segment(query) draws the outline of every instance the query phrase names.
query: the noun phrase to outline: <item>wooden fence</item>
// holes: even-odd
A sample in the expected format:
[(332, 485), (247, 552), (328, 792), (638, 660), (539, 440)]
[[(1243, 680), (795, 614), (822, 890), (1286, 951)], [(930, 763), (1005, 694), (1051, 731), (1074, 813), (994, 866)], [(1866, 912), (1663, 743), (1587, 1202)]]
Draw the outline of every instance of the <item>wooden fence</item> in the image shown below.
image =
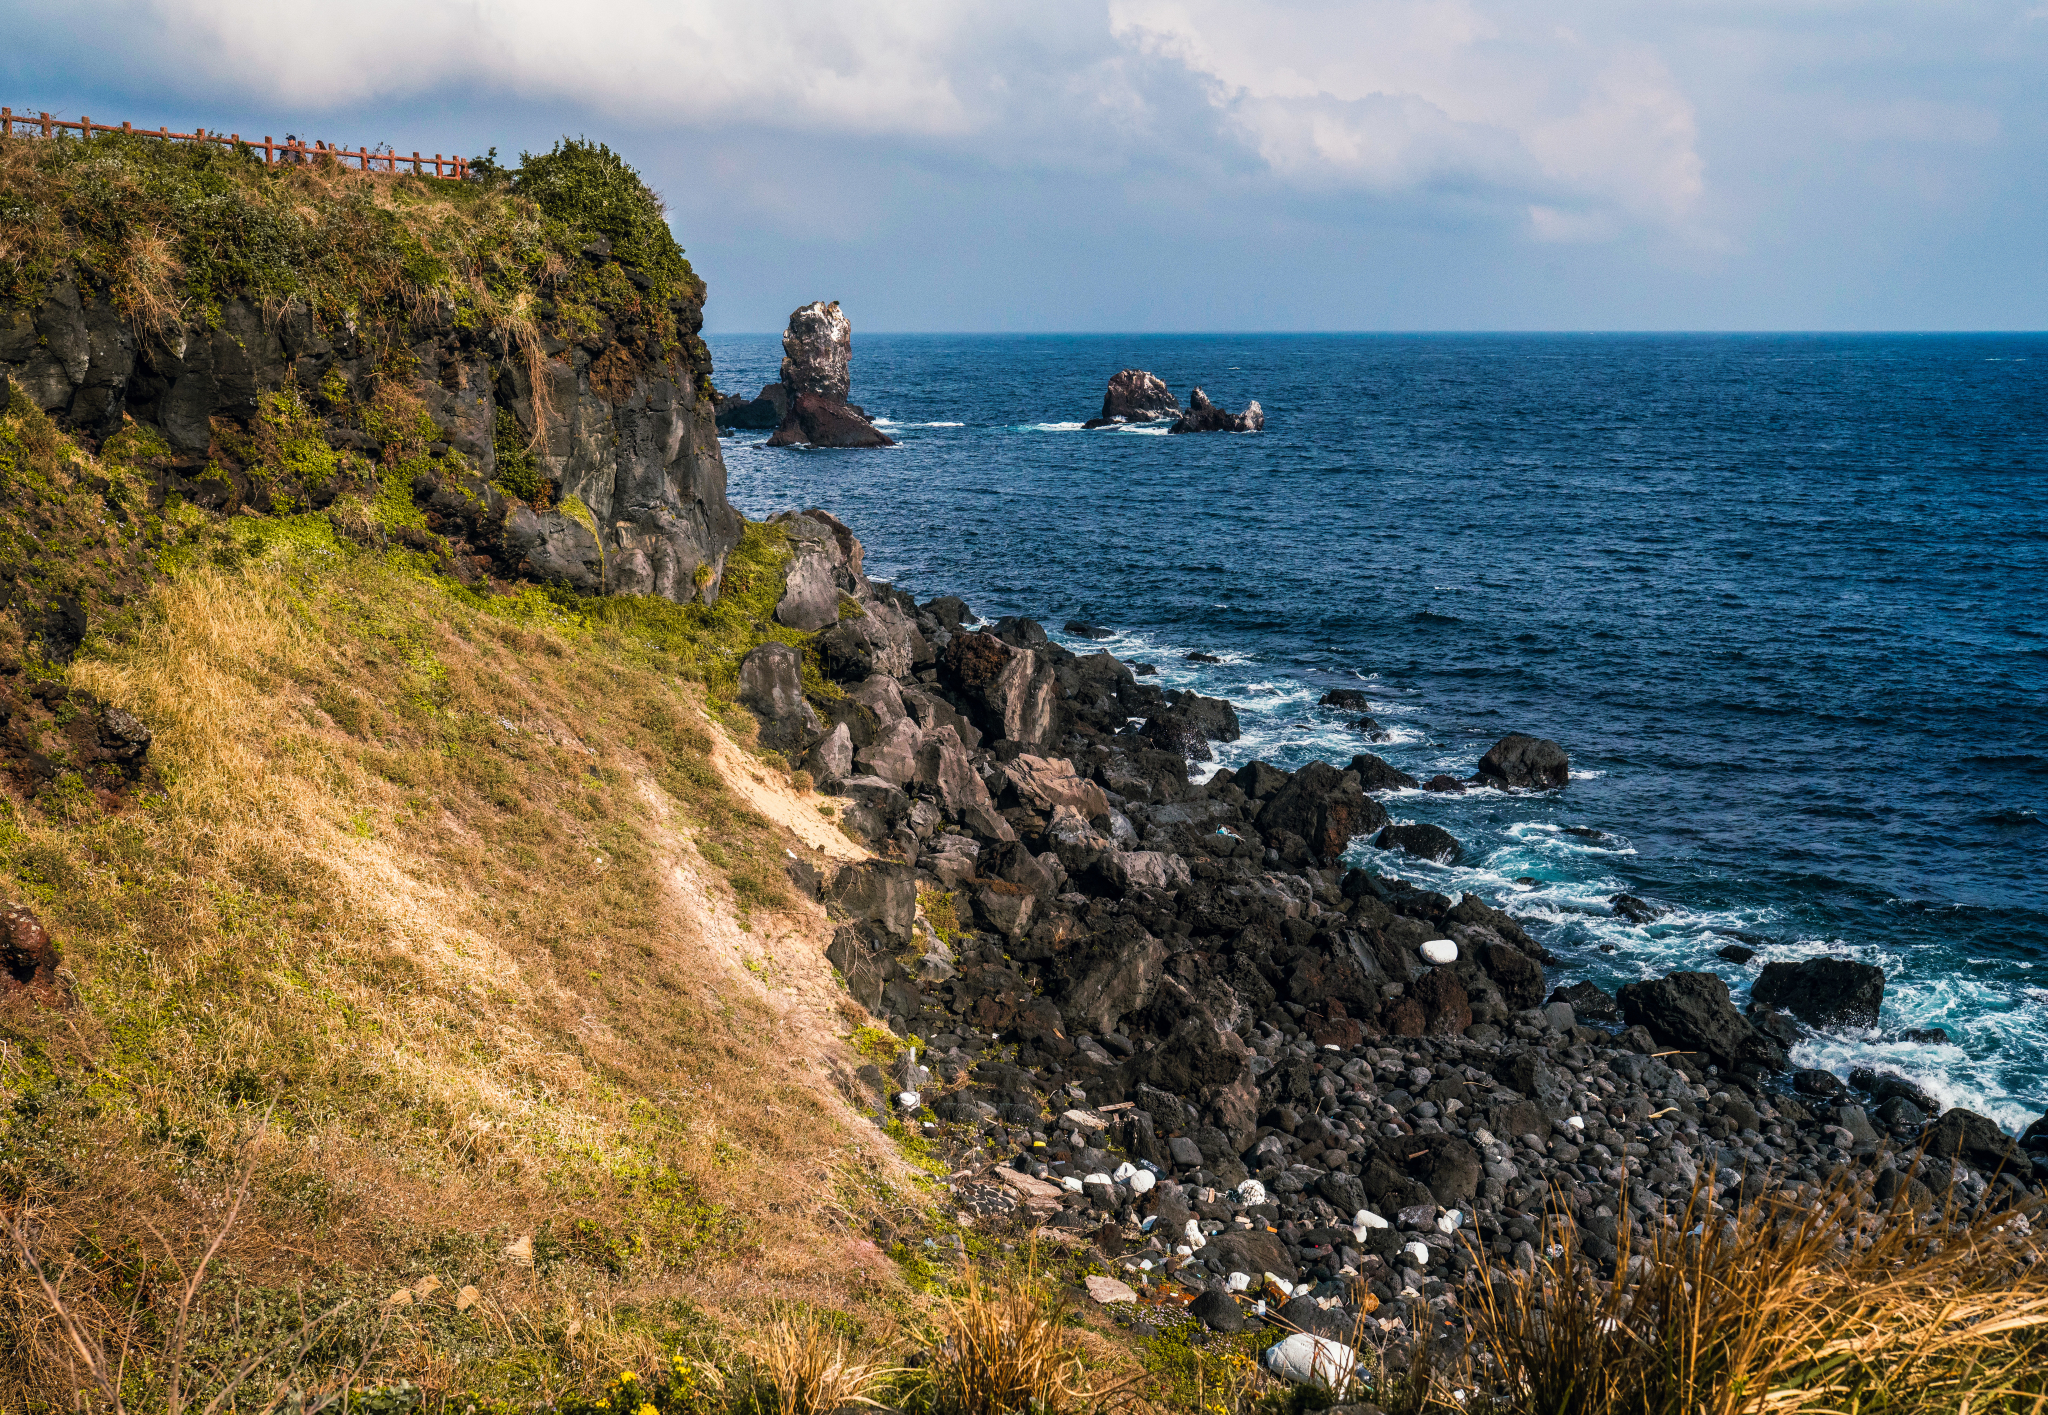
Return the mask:
[(82, 136), (115, 132), (173, 141), (212, 143), (229, 147), (245, 146), (250, 152), (260, 152), (268, 165), (303, 165), (325, 160), (355, 164), (364, 172), (408, 172), (412, 174), (460, 181), (469, 175), (468, 159), (435, 154), (428, 158), (415, 150), (409, 158), (391, 151), (346, 150), (316, 141), (311, 143), (290, 139), (281, 143), (266, 135), (260, 142), (199, 130), (188, 134), (163, 129), (139, 129), (127, 122), (117, 125), (95, 123), (83, 114), (77, 122), (61, 121), (42, 111), (33, 118), (0, 106), (0, 136), (36, 136), (50, 139), (72, 131)]

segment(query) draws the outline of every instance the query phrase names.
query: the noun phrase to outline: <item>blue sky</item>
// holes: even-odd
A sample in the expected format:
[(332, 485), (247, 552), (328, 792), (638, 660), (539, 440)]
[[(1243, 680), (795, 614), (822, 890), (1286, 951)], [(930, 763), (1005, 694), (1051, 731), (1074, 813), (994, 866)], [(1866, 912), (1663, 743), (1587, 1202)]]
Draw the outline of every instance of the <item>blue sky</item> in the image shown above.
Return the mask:
[(364, 0), (348, 5), (242, 0), (126, 0), (69, 8), (0, 0), (5, 100), (17, 109), (468, 153), (543, 148), (564, 132), (606, 140), (666, 196), (678, 235), (711, 288), (706, 327), (717, 332), (779, 329), (791, 308), (814, 298), (841, 299), (861, 330), (1781, 329), (2039, 329), (2048, 326), (2048, 3), (1809, 3), (1382, 0), (1223, 3), (1219, 0), (892, 0), (594, 0)]

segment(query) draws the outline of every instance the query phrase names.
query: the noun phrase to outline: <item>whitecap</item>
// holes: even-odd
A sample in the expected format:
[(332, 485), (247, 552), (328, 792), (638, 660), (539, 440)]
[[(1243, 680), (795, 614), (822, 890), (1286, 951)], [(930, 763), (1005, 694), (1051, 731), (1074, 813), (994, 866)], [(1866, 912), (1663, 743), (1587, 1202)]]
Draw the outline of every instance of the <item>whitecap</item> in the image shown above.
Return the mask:
[(964, 422), (958, 421), (934, 421), (914, 425), (929, 428), (952, 428), (965, 426)]

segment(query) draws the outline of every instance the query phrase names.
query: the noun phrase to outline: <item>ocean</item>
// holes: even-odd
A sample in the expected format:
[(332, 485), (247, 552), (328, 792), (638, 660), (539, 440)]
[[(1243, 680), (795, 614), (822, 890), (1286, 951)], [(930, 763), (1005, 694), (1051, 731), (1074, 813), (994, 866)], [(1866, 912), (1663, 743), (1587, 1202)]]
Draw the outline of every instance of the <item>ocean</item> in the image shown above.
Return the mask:
[[(1335, 762), (1372, 750), (1412, 775), (1469, 774), (1489, 744), (1511, 730), (1557, 739), (1572, 756), (1571, 784), (1549, 795), (1402, 793), (1385, 802), (1395, 819), (1440, 824), (1464, 844), (1461, 864), (1437, 866), (1354, 842), (1351, 860), (1452, 894), (1471, 889), (1509, 909), (1564, 960), (1551, 977), (1609, 986), (1686, 967), (1719, 973), (1740, 998), (1764, 962), (1838, 953), (1880, 964), (1889, 978), (1880, 1027), (1828, 1033), (1794, 1050), (1797, 1065), (1888, 1068), (2017, 1130), (2048, 1102), (2048, 336), (1624, 335), (1534, 336), (895, 336), (855, 334), (852, 396), (902, 445), (885, 451), (767, 450), (759, 433), (725, 438), (732, 501), (750, 516), (815, 504), (845, 520), (866, 545), (868, 572), (924, 597), (957, 592), (982, 616), (1030, 615), (1071, 648), (1096, 647), (1060, 628), (1074, 618), (1115, 631), (1100, 647), (1159, 666), (1159, 682), (1232, 699), (1246, 734), (1217, 748), (1219, 764)], [(1185, 401), (1196, 383), (1231, 410), (1256, 397), (1268, 417), (1262, 434), (1165, 437), (1162, 427), (1084, 431), (1111, 373), (1149, 368)], [(779, 337), (711, 337), (720, 389), (750, 393), (778, 375)], [(1317, 699), (1332, 687), (1360, 687), (1391, 740), (1372, 743)], [(1669, 912), (1644, 925), (1617, 916), (1608, 899), (1625, 890)], [(1907, 1041), (1900, 1033), (1937, 1025), (1948, 1044)], [(1733, 941), (1757, 950), (1742, 966), (1716, 956)]]

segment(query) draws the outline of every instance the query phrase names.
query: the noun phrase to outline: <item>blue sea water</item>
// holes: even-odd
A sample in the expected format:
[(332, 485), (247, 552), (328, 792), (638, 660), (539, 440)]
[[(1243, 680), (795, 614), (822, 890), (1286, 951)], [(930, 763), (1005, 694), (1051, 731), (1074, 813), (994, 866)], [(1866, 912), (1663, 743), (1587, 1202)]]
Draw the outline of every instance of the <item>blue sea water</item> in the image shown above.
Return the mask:
[[(1108, 649), (1159, 665), (1161, 682), (1234, 699), (1247, 733), (1218, 757), (1295, 765), (1371, 749), (1413, 775), (1469, 774), (1489, 744), (1510, 730), (1557, 738), (1574, 760), (1570, 786), (1545, 796), (1400, 794), (1386, 802), (1395, 818), (1441, 824), (1466, 845), (1464, 864), (1438, 867), (1353, 844), (1354, 859), (1452, 893), (1469, 889), (1503, 902), (1566, 961), (1557, 973), (1612, 985), (1682, 967), (1715, 971), (1741, 995), (1764, 962), (1838, 952), (1881, 964), (1889, 980), (1880, 1028), (1823, 1036), (1794, 1052), (1801, 1065), (1891, 1067), (2016, 1129), (2048, 1105), (2048, 336), (1544, 336), (856, 337), (853, 394), (902, 446), (875, 452), (765, 449), (760, 433), (725, 439), (733, 501), (752, 516), (809, 504), (833, 509), (864, 540), (869, 572), (924, 597), (959, 592), (980, 615), (1029, 614), (1055, 633), (1071, 617), (1114, 628)], [(1259, 398), (1268, 418), (1260, 435), (1167, 437), (1158, 428), (1082, 431), (1111, 372), (1150, 368), (1185, 396), (1196, 382), (1227, 408)], [(776, 377), (776, 337), (713, 337), (720, 388), (749, 391)], [(1393, 741), (1370, 744), (1316, 699), (1333, 686), (1362, 686)], [(1643, 927), (1616, 917), (1606, 900), (1623, 889), (1671, 910)], [(1906, 1043), (1899, 1031), (1939, 1025), (1949, 1045)], [(1758, 949), (1745, 966), (1715, 956), (1731, 940)]]

